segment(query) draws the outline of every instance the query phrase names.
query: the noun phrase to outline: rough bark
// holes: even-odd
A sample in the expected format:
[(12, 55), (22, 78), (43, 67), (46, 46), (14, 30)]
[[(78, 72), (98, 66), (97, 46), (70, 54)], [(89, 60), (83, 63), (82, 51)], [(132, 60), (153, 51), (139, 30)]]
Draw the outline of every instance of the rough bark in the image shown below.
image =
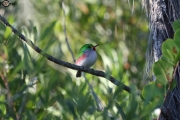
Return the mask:
[[(151, 50), (148, 53), (150, 59), (149, 60), (149, 64), (148, 69), (153, 65), (151, 64), (159, 60), (162, 54), (161, 47), (162, 43), (168, 38), (173, 38), (174, 32), (172, 27), (172, 23), (176, 20), (180, 18), (180, 0), (149, 0), (151, 1), (146, 1), (146, 5), (148, 9), (149, 23), (150, 33), (149, 42), (149, 46)], [(160, 115), (158, 119), (161, 120), (179, 120), (180, 118), (180, 63), (179, 65), (175, 75), (175, 79), (177, 80), (177, 85), (174, 90), (168, 93), (162, 106)]]

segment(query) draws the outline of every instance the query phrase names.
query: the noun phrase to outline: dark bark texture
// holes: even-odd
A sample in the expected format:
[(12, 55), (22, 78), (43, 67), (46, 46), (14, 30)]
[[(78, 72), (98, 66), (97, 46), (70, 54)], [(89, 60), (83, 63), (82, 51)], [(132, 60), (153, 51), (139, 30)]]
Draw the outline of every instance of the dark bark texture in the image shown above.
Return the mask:
[[(174, 32), (173, 28), (172, 27), (172, 23), (176, 20), (180, 18), (180, 0), (150, 0), (145, 2), (148, 10), (149, 22), (150, 33), (149, 42), (149, 46), (151, 50), (148, 53), (149, 63), (147, 67), (151, 67), (153, 63), (159, 60), (162, 54), (161, 47), (163, 42), (168, 38), (173, 38)], [(161, 112), (159, 118), (157, 119), (162, 120), (180, 120), (180, 64), (179, 64), (175, 72), (175, 78), (177, 81), (177, 86), (172, 91), (167, 93), (165, 100), (161, 108)]]

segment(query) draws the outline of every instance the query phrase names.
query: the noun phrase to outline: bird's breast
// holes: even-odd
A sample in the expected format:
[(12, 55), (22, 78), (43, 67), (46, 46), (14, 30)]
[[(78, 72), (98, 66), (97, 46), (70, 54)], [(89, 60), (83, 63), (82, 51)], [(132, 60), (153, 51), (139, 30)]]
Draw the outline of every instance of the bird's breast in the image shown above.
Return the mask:
[(76, 65), (87, 67), (89, 68), (90, 67), (94, 64), (95, 64), (96, 60), (97, 60), (97, 56), (96, 51), (92, 50), (90, 51), (85, 51), (82, 57), (80, 57), (77, 61)]
[(97, 59), (97, 55), (95, 51), (94, 50), (90, 52), (88, 57), (87, 58), (87, 65), (85, 66), (90, 67), (94, 64), (95, 64), (95, 63)]

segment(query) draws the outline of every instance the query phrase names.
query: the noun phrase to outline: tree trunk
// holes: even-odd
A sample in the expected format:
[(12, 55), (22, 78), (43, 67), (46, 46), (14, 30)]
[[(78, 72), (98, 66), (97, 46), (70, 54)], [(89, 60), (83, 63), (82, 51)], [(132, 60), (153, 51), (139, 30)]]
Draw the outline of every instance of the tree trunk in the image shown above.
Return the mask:
[[(150, 33), (149, 42), (149, 46), (151, 50), (149, 53), (151, 59), (149, 59), (149, 62), (153, 63), (159, 60), (162, 54), (161, 47), (163, 42), (168, 38), (173, 38), (174, 32), (172, 27), (172, 23), (176, 20), (180, 18), (180, 0), (151, 0), (147, 2), (146, 1), (146, 6), (148, 6), (149, 21)], [(168, 93), (163, 104), (161, 108), (161, 112), (159, 118), (159, 120), (176, 120), (180, 119), (180, 73), (180, 63), (179, 65), (175, 75), (175, 79), (177, 80), (177, 85), (175, 88), (175, 89)], [(153, 64), (149, 64), (151, 68), (151, 66)]]

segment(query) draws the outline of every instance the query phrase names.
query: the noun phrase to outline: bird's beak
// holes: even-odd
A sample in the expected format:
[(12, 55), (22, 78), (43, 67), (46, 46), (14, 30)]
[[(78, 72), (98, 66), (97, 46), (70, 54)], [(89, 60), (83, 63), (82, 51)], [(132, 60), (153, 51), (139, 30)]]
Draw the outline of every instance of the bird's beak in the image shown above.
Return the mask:
[(93, 50), (95, 51), (97, 46), (101, 45), (100, 44), (96, 44), (98, 45), (93, 46)]
[(101, 44), (96, 44), (98, 45), (93, 46), (94, 48), (100, 45)]

